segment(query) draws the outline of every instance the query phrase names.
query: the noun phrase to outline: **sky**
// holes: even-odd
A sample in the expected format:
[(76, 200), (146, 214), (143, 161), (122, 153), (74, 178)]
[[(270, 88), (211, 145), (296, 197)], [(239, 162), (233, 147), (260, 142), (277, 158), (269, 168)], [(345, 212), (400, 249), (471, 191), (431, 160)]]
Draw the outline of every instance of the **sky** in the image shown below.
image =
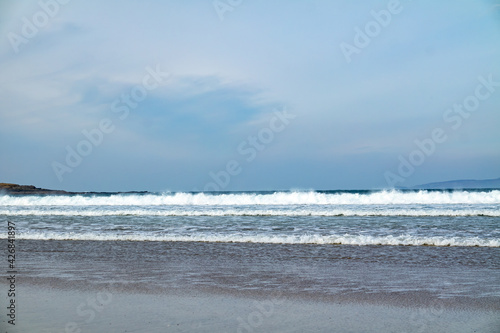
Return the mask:
[(303, 1), (219, 0), (161, 1), (1, 0), (0, 13), (0, 182), (31, 184), (39, 187), (77, 191), (197, 191), (375, 189), (457, 179), (488, 179), (500, 176), (500, 1), (410, 1)]

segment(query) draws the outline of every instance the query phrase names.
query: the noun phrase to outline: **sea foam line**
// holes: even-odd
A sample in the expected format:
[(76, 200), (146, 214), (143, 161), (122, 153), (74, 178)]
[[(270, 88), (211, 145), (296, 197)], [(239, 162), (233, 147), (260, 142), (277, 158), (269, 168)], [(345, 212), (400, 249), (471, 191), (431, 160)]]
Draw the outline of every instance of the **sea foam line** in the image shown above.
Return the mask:
[(13, 216), (90, 216), (94, 217), (103, 216), (291, 216), (333, 216), (405, 216), (418, 217), (433, 216), (437, 217), (454, 216), (458, 217), (473, 216), (500, 217), (500, 210), (486, 209), (465, 209), (461, 210), (445, 209), (393, 209), (371, 210), (355, 210), (343, 209), (321, 210), (283, 210), (279, 209), (257, 210), (246, 209), (202, 210), (147, 210), (143, 209), (133, 210), (46, 210), (21, 210), (9, 209), (7, 210), (0, 210), (0, 215)]
[[(30, 232), (26, 233), (19, 233), (15, 238), (30, 240), (54, 240), (77, 241), (143, 241), (166, 242), (208, 242), (231, 243), (257, 243), (282, 244), (355, 245), (361, 246), (374, 245), (397, 246), (434, 246), (473, 247), (500, 247), (500, 238), (484, 239), (477, 237), (421, 237), (409, 235), (387, 236), (346, 235), (330, 235), (326, 236), (313, 234), (288, 236), (278, 235), (274, 236), (264, 235), (219, 234), (168, 235), (146, 234), (124, 235), (96, 233), (53, 233)], [(4, 234), (0, 238), (7, 238)]]

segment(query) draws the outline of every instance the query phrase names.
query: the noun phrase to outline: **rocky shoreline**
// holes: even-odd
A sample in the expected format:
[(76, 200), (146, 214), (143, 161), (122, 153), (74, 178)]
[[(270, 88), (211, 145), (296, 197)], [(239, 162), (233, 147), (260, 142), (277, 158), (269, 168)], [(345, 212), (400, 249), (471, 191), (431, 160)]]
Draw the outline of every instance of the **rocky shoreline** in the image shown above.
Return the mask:
[(107, 194), (118, 194), (122, 193), (133, 194), (140, 194), (147, 193), (147, 191), (116, 192), (70, 192), (62, 190), (55, 190), (39, 188), (32, 185), (23, 185), (8, 183), (0, 183), (0, 194), (15, 195), (76, 195)]

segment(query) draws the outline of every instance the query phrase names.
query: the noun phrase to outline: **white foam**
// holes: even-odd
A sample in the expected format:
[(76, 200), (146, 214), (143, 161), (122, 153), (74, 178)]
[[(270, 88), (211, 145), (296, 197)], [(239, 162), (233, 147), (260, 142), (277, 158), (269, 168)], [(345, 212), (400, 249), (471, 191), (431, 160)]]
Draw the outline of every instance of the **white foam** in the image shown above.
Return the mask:
[[(26, 233), (18, 233), (15, 239), (40, 240), (64, 240), (87, 241), (150, 241), (191, 242), (256, 243), (283, 244), (324, 244), (357, 245), (361, 246), (372, 245), (401, 246), (451, 246), (470, 247), (474, 246), (481, 247), (500, 247), (500, 239), (496, 238), (492, 239), (482, 239), (478, 237), (419, 237), (410, 235), (386, 236), (340, 235), (330, 235), (326, 236), (313, 234), (290, 236), (253, 235), (231, 234), (209, 234), (177, 235), (139, 234), (121, 234), (123, 235), (111, 234), (107, 235), (102, 233), (55, 233), (30, 232)], [(0, 238), (7, 238), (1, 234)]]
[(0, 215), (15, 216), (287, 216), (291, 217), (296, 216), (399, 216), (423, 217), (428, 216), (479, 216), (500, 217), (500, 210), (486, 209), (462, 209), (458, 210), (450, 209), (380, 209), (376, 210), (372, 209), (332, 209), (328, 210), (322, 209), (244, 209), (216, 209), (194, 210), (180, 210), (128, 209), (108, 210), (98, 209), (94, 210), (86, 209), (53, 210), (27, 209), (0, 209)]
[(500, 190), (482, 191), (429, 191), (405, 192), (394, 190), (384, 190), (365, 194), (353, 193), (286, 192), (278, 192), (270, 194), (243, 193), (237, 194), (226, 194), (188, 193), (132, 195), (121, 194), (108, 196), (14, 196), (4, 195), (0, 196), (0, 206), (166, 206), (170, 205), (197, 206), (215, 205), (219, 206), (262, 205), (372, 205), (439, 204), (500, 204)]

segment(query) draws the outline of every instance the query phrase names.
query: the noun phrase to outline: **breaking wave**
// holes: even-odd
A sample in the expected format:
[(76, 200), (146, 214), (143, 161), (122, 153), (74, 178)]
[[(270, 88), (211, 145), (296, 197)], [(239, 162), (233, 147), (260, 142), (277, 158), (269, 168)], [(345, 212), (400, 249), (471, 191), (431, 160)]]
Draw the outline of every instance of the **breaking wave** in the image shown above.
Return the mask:
[(15, 216), (291, 216), (359, 216), (407, 216), (414, 217), (437, 216), (457, 216), (455, 217), (476, 216), (500, 217), (500, 210), (490, 209), (461, 209), (459, 210), (449, 209), (343, 209), (321, 209), (220, 209), (192, 210), (164, 210), (142, 209), (94, 210), (84, 209), (76, 210), (72, 209), (66, 210), (52, 210), (26, 209), (22, 210), (10, 209), (0, 209), (0, 215)]
[(139, 195), (135, 194), (125, 194), (88, 196), (84, 195), (60, 196), (12, 196), (6, 195), (0, 196), (0, 206), (146, 206), (167, 206), (171, 205), (196, 206), (214, 206), (271, 205), (285, 206), (292, 205), (392, 205), (421, 204), (500, 204), (500, 190), (480, 191), (409, 191), (386, 190), (374, 192), (363, 193), (341, 192), (334, 193), (314, 192), (238, 193), (226, 193), (222, 194), (204, 193), (172, 193)]
[(500, 247), (500, 239), (484, 239), (477, 237), (422, 237), (409, 235), (387, 236), (349, 235), (327, 235), (329, 236), (311, 234), (309, 235), (292, 235), (288, 236), (282, 235), (252, 235), (230, 234), (204, 234), (182, 235), (162, 235), (141, 233), (139, 234), (123, 234), (121, 235), (86, 232), (88, 233), (58, 233), (28, 232), (17, 234), (16, 239), (43, 240), (63, 240), (86, 241), (145, 241), (168, 242), (210, 242), (233, 243), (258, 243), (281, 244), (310, 244), (355, 245), (363, 246), (370, 245), (401, 246), (449, 246), (472, 247)]

